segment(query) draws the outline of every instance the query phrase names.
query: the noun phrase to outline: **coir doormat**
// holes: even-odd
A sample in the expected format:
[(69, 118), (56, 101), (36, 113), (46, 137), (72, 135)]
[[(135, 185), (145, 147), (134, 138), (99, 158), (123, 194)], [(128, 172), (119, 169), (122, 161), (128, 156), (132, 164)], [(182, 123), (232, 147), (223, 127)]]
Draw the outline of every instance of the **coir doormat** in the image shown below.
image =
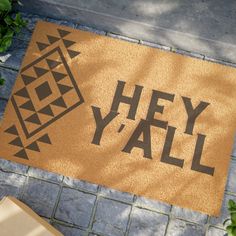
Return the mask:
[(0, 130), (0, 156), (10, 160), (117, 189), (214, 215), (219, 214), (223, 197), (234, 136), (236, 112), (236, 69), (152, 48), (45, 22), (39, 22), (36, 27), (16, 81)]

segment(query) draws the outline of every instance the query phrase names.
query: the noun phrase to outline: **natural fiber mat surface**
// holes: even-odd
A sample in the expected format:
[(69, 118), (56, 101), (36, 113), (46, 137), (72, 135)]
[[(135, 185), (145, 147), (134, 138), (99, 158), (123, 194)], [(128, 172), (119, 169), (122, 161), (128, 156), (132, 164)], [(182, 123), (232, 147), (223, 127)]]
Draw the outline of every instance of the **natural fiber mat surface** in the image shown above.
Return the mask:
[(0, 157), (14, 161), (121, 190), (214, 215), (219, 214), (223, 197), (234, 136), (236, 112), (236, 69), (156, 49), (45, 22), (39, 22), (34, 32), (5, 113), (0, 132)]

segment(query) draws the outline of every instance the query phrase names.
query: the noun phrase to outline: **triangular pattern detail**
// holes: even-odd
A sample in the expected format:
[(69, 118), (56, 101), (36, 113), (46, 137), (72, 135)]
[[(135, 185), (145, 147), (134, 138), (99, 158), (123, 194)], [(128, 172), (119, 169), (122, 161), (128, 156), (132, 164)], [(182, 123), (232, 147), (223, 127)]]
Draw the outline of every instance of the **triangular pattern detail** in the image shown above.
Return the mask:
[(15, 156), (21, 158), (29, 160), (27, 159), (29, 159), (27, 154), (25, 150), (26, 149), (22, 149), (13, 156)]
[(20, 108), (21, 108), (31, 111), (35, 111), (35, 110), (34, 106), (31, 100), (28, 101), (20, 106)]
[(47, 59), (46, 60), (48, 65), (50, 69), (52, 69), (56, 67), (61, 64), (61, 62), (53, 60)]
[(50, 106), (51, 105), (47, 105), (47, 106), (38, 111), (39, 113), (51, 116), (53, 117), (54, 115), (52, 110)]
[(18, 135), (18, 133), (17, 129), (15, 125), (12, 125), (12, 126), (5, 130), (5, 132), (10, 134), (17, 135)]
[(23, 147), (22, 141), (21, 141), (20, 137), (15, 138), (13, 141), (12, 140), (9, 144), (20, 147)]
[(60, 29), (57, 29), (60, 36), (62, 38), (71, 33), (71, 32)]
[(21, 75), (23, 80), (24, 84), (27, 85), (31, 83), (35, 80), (36, 80), (36, 78), (31, 76), (25, 75)]
[(52, 44), (61, 39), (50, 35), (47, 35), (48, 40), (50, 44)]
[(49, 71), (46, 69), (34, 66), (35, 73), (36, 73), (38, 77), (42, 76), (43, 75)]
[(64, 39), (63, 38), (63, 42), (66, 48), (67, 48), (73, 45), (74, 44), (76, 43), (73, 41), (68, 40)]
[(29, 117), (24, 121), (26, 121), (36, 124), (41, 125), (41, 123), (37, 114), (38, 113), (35, 113)]
[(72, 87), (70, 87), (66, 85), (58, 84), (58, 87), (62, 95), (66, 93), (72, 89), (74, 88)]
[(37, 140), (39, 142), (50, 144), (52, 144), (48, 135), (49, 134), (46, 134), (44, 135)]
[(30, 150), (40, 152), (39, 146), (38, 145), (36, 141), (32, 142), (34, 143), (29, 144), (26, 148)]
[(41, 51), (48, 47), (50, 45), (48, 44), (43, 43), (39, 42), (36, 42), (37, 45), (40, 51)]
[(68, 75), (58, 72), (52, 71), (53, 76), (56, 81), (57, 82), (61, 80)]
[(15, 95), (27, 98), (29, 98), (29, 94), (25, 86), (24, 88), (23, 88), (15, 93)]
[(65, 108), (67, 107), (63, 98), (64, 97), (61, 97), (57, 99), (50, 104), (54, 105)]
[(81, 53), (76, 51), (71, 50), (67, 50), (68, 53), (71, 59), (75, 57)]

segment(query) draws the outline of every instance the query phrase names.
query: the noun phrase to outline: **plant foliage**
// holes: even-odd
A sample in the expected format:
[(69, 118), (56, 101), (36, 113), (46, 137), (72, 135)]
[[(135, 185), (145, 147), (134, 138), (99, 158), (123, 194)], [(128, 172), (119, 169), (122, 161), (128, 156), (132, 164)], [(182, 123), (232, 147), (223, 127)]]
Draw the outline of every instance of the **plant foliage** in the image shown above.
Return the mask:
[[(15, 3), (22, 4), (18, 1), (10, 0), (0, 0), (0, 53), (4, 52), (11, 46), (13, 38), (14, 35), (19, 33), (24, 26), (28, 25), (26, 21), (22, 19), (20, 13), (16, 13), (14, 17), (11, 16), (12, 6)], [(4, 80), (1, 76), (0, 79), (0, 86), (4, 84)]]
[(229, 200), (228, 204), (228, 208), (231, 218), (226, 220), (225, 220), (224, 224), (225, 226), (226, 222), (229, 222), (230, 220), (230, 224), (226, 227), (226, 230), (228, 234), (228, 236), (236, 236), (236, 204), (233, 200)]
[(13, 37), (14, 35), (19, 33), (24, 26), (28, 25), (26, 21), (22, 19), (20, 13), (15, 14), (15, 18), (10, 15), (12, 8), (13, 0), (0, 0), (0, 53), (4, 52), (11, 46)]

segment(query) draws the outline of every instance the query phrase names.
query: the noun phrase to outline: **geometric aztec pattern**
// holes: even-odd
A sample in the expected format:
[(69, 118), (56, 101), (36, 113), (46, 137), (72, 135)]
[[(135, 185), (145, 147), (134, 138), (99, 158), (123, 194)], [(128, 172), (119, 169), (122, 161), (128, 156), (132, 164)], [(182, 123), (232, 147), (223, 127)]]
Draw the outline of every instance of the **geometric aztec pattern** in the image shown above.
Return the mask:
[(24, 146), (15, 125), (10, 126), (5, 132), (11, 134), (15, 136), (14, 139), (8, 144), (19, 147), (20, 149), (16, 154), (15, 152), (14, 156), (25, 159), (29, 159), (27, 154), (26, 149), (33, 151), (40, 152), (39, 142), (40, 143), (51, 144), (50, 138), (49, 138), (48, 134), (45, 134), (39, 138), (37, 140), (26, 146)]
[[(45, 53), (40, 57), (23, 68), (20, 72), (21, 87), (12, 95), (11, 100), (22, 129), (27, 139), (32, 137), (83, 103), (84, 100), (60, 47), (57, 45), (52, 49)], [(71, 33), (57, 28), (58, 36), (52, 35), (47, 35), (48, 43), (36, 42), (38, 49), (43, 52), (46, 49), (51, 45), (61, 40), (70, 58), (73, 58), (81, 53), (70, 49), (76, 42), (66, 39), (66, 36)], [(48, 134), (43, 135), (44, 139), (42, 138), (36, 140), (28, 146), (24, 147), (16, 129), (15, 124), (4, 132), (14, 134), (9, 131), (14, 130), (17, 137), (12, 141), (9, 144), (21, 147), (23, 149), (14, 155), (21, 158), (28, 159), (25, 149), (36, 151), (40, 151), (38, 144), (38, 142), (43, 142), (51, 144)]]

